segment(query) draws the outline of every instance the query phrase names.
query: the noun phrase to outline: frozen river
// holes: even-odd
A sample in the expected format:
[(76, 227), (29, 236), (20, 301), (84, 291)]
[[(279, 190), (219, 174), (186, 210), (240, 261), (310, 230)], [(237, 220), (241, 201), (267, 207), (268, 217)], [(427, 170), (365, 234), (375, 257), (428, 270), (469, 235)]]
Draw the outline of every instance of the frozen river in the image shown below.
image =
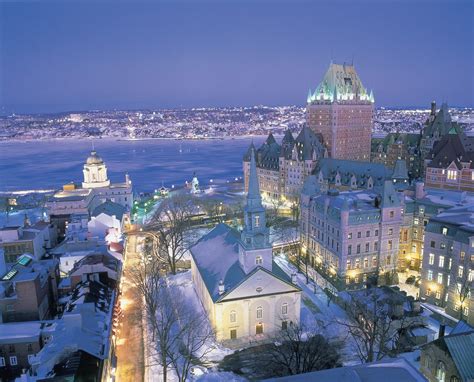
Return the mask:
[[(141, 140), (131, 141), (105, 140), (95, 140), (94, 145), (97, 152), (104, 160), (108, 169), (109, 178), (113, 181), (122, 181), (126, 171), (130, 174), (136, 191), (151, 191), (164, 183), (166, 187), (183, 185), (186, 180), (191, 180), (194, 171), (203, 185), (209, 184), (211, 179), (217, 184), (242, 176), (242, 157), (253, 139), (241, 138), (239, 139), (213, 140)], [(65, 182), (82, 182), (82, 167), (92, 148), (91, 140), (54, 140), (56, 141), (0, 142), (0, 191), (51, 189), (60, 188)], [(254, 143), (260, 145), (264, 137), (254, 138)]]

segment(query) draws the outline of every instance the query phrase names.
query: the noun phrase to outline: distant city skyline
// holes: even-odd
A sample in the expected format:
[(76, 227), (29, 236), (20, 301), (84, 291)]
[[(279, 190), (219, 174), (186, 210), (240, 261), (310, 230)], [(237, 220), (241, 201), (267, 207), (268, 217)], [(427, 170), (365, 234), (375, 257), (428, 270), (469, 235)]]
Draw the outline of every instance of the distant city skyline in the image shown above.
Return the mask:
[(292, 105), (305, 106), (308, 89), (314, 90), (323, 77), (331, 61), (354, 63), (364, 85), (375, 92), (376, 107), (428, 106), (433, 99), (440, 105), (444, 100), (451, 106), (474, 107), (473, 40), (474, 5), (471, 1), (457, 0), (376, 2), (367, 0), (354, 2), (345, 1), (325, 2), (220, 2), (212, 1), (186, 2), (102, 2), (75, 1), (65, 4), (57, 2), (4, 2), (0, 4), (0, 113), (51, 113), (82, 110), (145, 109), (269, 105)]

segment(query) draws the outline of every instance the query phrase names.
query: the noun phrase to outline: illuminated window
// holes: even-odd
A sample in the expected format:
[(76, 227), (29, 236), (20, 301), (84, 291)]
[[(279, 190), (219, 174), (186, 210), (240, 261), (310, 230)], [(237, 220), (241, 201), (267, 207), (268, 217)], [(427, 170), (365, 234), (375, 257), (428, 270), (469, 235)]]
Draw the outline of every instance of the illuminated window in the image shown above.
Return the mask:
[(440, 256), (439, 259), (439, 267), (442, 268), (444, 267), (444, 256)]
[(429, 256), (428, 263), (431, 265), (435, 264), (434, 263), (434, 253), (430, 253), (430, 258)]
[(436, 377), (439, 382), (445, 382), (446, 368), (446, 367), (444, 363), (445, 362), (439, 361), (437, 366), (436, 373)]
[(443, 275), (442, 273), (438, 273), (438, 275), (437, 280), (438, 284), (442, 284), (443, 282)]
[(236, 313), (235, 311), (231, 311), (230, 314), (230, 321), (231, 323), (235, 323), (236, 321)]
[(458, 271), (458, 277), (462, 278), (463, 276), (464, 270), (463, 266), (459, 266)]
[(456, 180), (457, 178), (457, 171), (455, 170), (448, 170), (447, 173), (447, 179), (450, 180)]
[(432, 270), (428, 270), (427, 277), (428, 281), (432, 281), (433, 279), (433, 272)]

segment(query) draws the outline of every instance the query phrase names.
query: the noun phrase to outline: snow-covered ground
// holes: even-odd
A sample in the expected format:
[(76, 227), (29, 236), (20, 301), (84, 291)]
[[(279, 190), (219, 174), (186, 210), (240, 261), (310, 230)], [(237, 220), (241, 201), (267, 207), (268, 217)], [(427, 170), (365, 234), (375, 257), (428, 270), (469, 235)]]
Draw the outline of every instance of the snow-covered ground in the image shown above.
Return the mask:
[(343, 309), (333, 302), (328, 303), (328, 297), (319, 286), (315, 286), (311, 283), (306, 285), (306, 277), (302, 274), (298, 274), (296, 269), (283, 255), (274, 257), (275, 262), (289, 275), (296, 272), (298, 286), (303, 290), (301, 309), (301, 323), (307, 328), (313, 329), (319, 332), (327, 338), (333, 341), (342, 342), (343, 346), (341, 357), (341, 361), (346, 365), (350, 365), (360, 363), (360, 361), (355, 350), (355, 344), (352, 338), (348, 334), (346, 328), (337, 322), (346, 322), (349, 318)]
[[(217, 341), (213, 340), (207, 342), (205, 347), (200, 349), (200, 353), (204, 354), (203, 361), (210, 366), (206, 373), (200, 376), (191, 376), (190, 380), (211, 381), (242, 381), (243, 379), (231, 373), (220, 373), (215, 370), (215, 365), (227, 355), (234, 351), (224, 347)], [(182, 300), (178, 303), (184, 304), (194, 312), (199, 317), (206, 319), (207, 315), (194, 289), (191, 278), (191, 271), (186, 271), (173, 276), (168, 276), (168, 286), (177, 286)], [(162, 380), (162, 370), (160, 365), (155, 364), (153, 361), (147, 374), (147, 378), (146, 382), (157, 382)], [(147, 353), (152, 357), (155, 348), (148, 336), (147, 341)], [(176, 375), (173, 370), (169, 370), (168, 381), (173, 382), (178, 380)]]

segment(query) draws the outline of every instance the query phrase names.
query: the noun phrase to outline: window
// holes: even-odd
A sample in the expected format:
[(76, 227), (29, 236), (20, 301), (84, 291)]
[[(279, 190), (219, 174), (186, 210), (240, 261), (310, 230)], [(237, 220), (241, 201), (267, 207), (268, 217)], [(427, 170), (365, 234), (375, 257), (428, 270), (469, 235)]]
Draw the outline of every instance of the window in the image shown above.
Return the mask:
[(436, 299), (441, 299), (441, 295), (440, 291), (436, 291)]
[(387, 255), (386, 260), (386, 265), (391, 265), (391, 255)]
[(391, 228), (389, 228), (388, 233), (388, 235), (393, 235), (393, 229)]
[(439, 361), (437, 365), (436, 373), (436, 377), (439, 382), (445, 382), (446, 367), (444, 363), (441, 361)]
[(10, 365), (15, 366), (17, 365), (17, 357), (15, 356), (11, 356), (9, 357), (10, 359)]
[(430, 253), (429, 256), (429, 265), (433, 265), (434, 264), (434, 260), (435, 256), (433, 253)]
[(0, 357), (0, 367), (4, 367), (5, 365), (5, 359), (4, 357)]
[(370, 250), (370, 243), (366, 243), (365, 250), (365, 252), (369, 252)]
[(378, 242), (374, 242), (374, 251), (377, 251), (378, 249)]
[(392, 240), (388, 240), (388, 250), (392, 250), (393, 248), (393, 244)]
[(262, 323), (258, 323), (256, 326), (256, 332), (257, 336), (259, 334), (263, 334), (263, 325)]
[(352, 239), (352, 233), (348, 233), (348, 239)]
[(370, 231), (366, 231), (366, 237), (370, 237)]
[(457, 178), (457, 171), (455, 170), (448, 170), (447, 173), (447, 179), (450, 180), (456, 180)]
[(361, 245), (359, 243), (356, 248), (356, 253), (359, 254), (361, 249)]
[(10, 344), (9, 347), (9, 351), (10, 353), (14, 353), (15, 351), (15, 346), (12, 344)]
[(257, 229), (260, 225), (260, 217), (261, 216), (257, 215), (255, 217), (255, 226)]
[(438, 275), (437, 280), (438, 284), (442, 284), (443, 282), (443, 273), (439, 272), (441, 273), (438, 273)]
[(433, 272), (432, 270), (428, 270), (427, 277), (428, 281), (432, 281), (433, 279)]
[(377, 266), (377, 256), (373, 256), (372, 259), (372, 266), (375, 267)]
[(366, 258), (364, 258), (364, 268), (368, 268), (369, 264), (368, 266), (369, 262), (369, 260), (366, 256)]
[(379, 235), (379, 231), (377, 228), (375, 231), (375, 236), (378, 236)]
[(281, 309), (282, 314), (284, 315), (288, 314), (288, 305), (287, 303), (283, 303)]
[[(450, 381), (451, 382), (460, 382), (460, 379), (456, 376), (451, 376)], [(474, 176), (474, 171), (473, 174)]]
[(394, 211), (390, 211), (389, 214), (390, 218), (393, 218), (394, 216)]
[(231, 311), (230, 314), (230, 321), (231, 323), (235, 323), (236, 321), (236, 313), (235, 311)]
[(232, 329), (231, 331), (230, 329), (230, 339), (236, 339), (237, 337), (237, 331), (236, 329)]
[(442, 268), (444, 267), (444, 256), (439, 256), (439, 267)]
[(263, 309), (260, 305), (258, 308), (257, 306), (256, 315), (257, 319), (261, 319), (263, 316)]
[(263, 263), (263, 259), (262, 256), (256, 256), (256, 257), (255, 261), (256, 265), (261, 265)]
[(435, 248), (436, 244), (435, 245), (435, 241), (430, 241), (430, 247)]
[(463, 261), (464, 261), (465, 257), (465, 253), (466, 252), (462, 251), (460, 253), (460, 260)]
[(463, 276), (464, 271), (464, 267), (463, 266), (459, 266), (458, 271), (458, 277), (462, 278)]
[(348, 254), (351, 255), (352, 251), (352, 245), (349, 245), (348, 248)]
[(464, 306), (463, 311), (463, 315), (464, 317), (468, 317), (469, 315), (469, 308), (468, 306)]
[(356, 259), (355, 262), (355, 268), (358, 269), (360, 268), (360, 259)]
[(34, 360), (35, 355), (33, 354), (28, 354), (28, 361), (31, 366), (33, 360)]
[(351, 262), (352, 261), (348, 260), (346, 262), (346, 269), (349, 270), (351, 269)]
[(448, 232), (448, 228), (447, 227), (443, 227), (442, 230), (442, 235), (446, 236)]
[(361, 232), (358, 232), (357, 237), (360, 238), (361, 238)]
[(282, 321), (282, 330), (287, 330), (288, 325), (287, 321)]

